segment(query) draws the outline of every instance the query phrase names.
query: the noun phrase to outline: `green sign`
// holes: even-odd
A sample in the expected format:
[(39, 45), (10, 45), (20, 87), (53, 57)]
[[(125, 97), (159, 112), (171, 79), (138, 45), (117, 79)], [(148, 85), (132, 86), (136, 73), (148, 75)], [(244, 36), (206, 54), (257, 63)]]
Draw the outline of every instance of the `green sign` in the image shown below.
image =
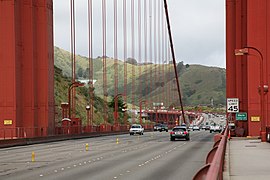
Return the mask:
[(247, 119), (247, 113), (245, 112), (239, 112), (241, 113), (236, 113), (236, 120), (242, 121), (246, 121)]

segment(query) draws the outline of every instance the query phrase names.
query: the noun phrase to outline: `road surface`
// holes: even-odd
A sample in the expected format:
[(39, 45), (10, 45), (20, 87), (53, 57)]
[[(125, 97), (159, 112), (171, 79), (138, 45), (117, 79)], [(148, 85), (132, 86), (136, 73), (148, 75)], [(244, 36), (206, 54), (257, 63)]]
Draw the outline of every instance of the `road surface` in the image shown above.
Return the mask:
[[(118, 179), (127, 180), (163, 180), (165, 179), (174, 180), (184, 179), (182, 180), (192, 179), (193, 175), (205, 164), (205, 159), (213, 144), (213, 135), (207, 131), (202, 130), (200, 131), (190, 131), (191, 141), (179, 140), (173, 142), (169, 140), (169, 132), (145, 132), (143, 136), (137, 135), (133, 136), (127, 135), (110, 136), (62, 141), (57, 142), (7, 148), (0, 149), (0, 179), (11, 180), (57, 180), (90, 180), (114, 180)], [(86, 149), (87, 142), (89, 146), (88, 152)], [(32, 152), (35, 156), (32, 163)]]

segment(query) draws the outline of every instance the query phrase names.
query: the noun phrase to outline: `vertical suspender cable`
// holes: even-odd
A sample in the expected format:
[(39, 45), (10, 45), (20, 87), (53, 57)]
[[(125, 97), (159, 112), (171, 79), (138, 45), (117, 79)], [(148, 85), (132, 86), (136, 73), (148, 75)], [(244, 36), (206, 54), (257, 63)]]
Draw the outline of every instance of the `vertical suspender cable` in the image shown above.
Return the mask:
[[(131, 56), (134, 60), (135, 59), (135, 55), (134, 55), (135, 50), (135, 46), (134, 29), (135, 29), (134, 24), (134, 0), (131, 0)], [(132, 93), (131, 91), (132, 95), (132, 109), (135, 110), (135, 66), (137, 65), (133, 64), (132, 65)]]
[[(115, 98), (118, 94), (118, 55), (117, 48), (118, 50), (117, 33), (117, 4), (117, 0), (115, 0), (114, 3), (114, 92)], [(116, 97), (115, 102), (115, 110), (116, 114), (114, 115), (115, 119), (114, 125), (118, 125), (118, 100)]]
[[(153, 7), (153, 22), (154, 20), (153, 28), (154, 34), (153, 39), (154, 43), (153, 41), (154, 57), (154, 67), (153, 65), (154, 71), (154, 79), (153, 92), (157, 91), (157, 88), (159, 87), (156, 86), (158, 78), (157, 80), (157, 18), (156, 13), (157, 15), (156, 8), (156, 4), (157, 6), (156, 0), (154, 0)], [(156, 93), (151, 94), (154, 96), (154, 101), (157, 102), (158, 102), (158, 97), (157, 99)]]
[(163, 75), (161, 69), (162, 71), (161, 65), (162, 67), (161, 58), (161, 23), (160, 25), (161, 21), (161, 18), (160, 13), (163, 11), (160, 11), (160, 2), (162, 1), (158, 0), (157, 4), (158, 20), (158, 24), (157, 22), (158, 26), (157, 28), (158, 30), (158, 73), (157, 73), (159, 77), (157, 78), (160, 79), (161, 83), (159, 83), (159, 88), (158, 88), (159, 90), (158, 91), (162, 93), (158, 96), (158, 102), (161, 102), (163, 98), (160, 97), (163, 97), (164, 92), (161, 90), (163, 90), (162, 87)]
[(168, 69), (169, 63), (167, 49), (168, 49), (167, 46), (167, 41), (168, 43), (167, 36), (165, 31), (164, 29), (164, 34), (165, 32), (164, 37), (165, 35), (164, 40), (164, 53), (165, 53), (164, 55), (166, 63), (165, 67), (166, 77), (166, 89), (165, 87), (166, 93), (166, 101), (168, 104), (167, 103), (168, 108), (170, 106), (169, 91), (169, 68)]
[(148, 39), (147, 35), (148, 31), (147, 30), (147, 2), (148, 1), (144, 0), (144, 59), (145, 63), (144, 68), (145, 73), (143, 74), (145, 74), (144, 85), (144, 91), (146, 102), (148, 98), (149, 87), (148, 89), (148, 62), (147, 57), (148, 59), (147, 54), (148, 56), (147, 51), (148, 51), (147, 44), (148, 46), (147, 37)]
[(93, 125), (93, 116), (94, 108), (93, 104), (94, 104), (93, 80), (93, 61), (92, 56), (93, 51), (92, 42), (93, 41), (92, 36), (92, 9), (93, 11), (92, 4), (92, 0), (88, 0), (88, 20), (89, 40), (89, 87), (90, 105), (90, 113), (88, 121), (88, 125)]
[(108, 97), (107, 90), (107, 81), (106, 58), (106, 0), (102, 0), (102, 23), (103, 41), (103, 58), (102, 56), (103, 64), (103, 85), (104, 103), (104, 123), (107, 124), (107, 117), (108, 119), (107, 110), (107, 95)]
[(168, 11), (167, 2), (168, 1), (164, 0), (164, 6), (166, 17), (167, 25), (169, 36), (169, 38), (171, 50), (173, 60), (175, 75), (177, 86), (179, 99), (182, 113), (182, 118), (183, 116), (184, 123), (186, 123), (184, 111), (182, 102), (180, 86), (179, 84), (177, 70), (176, 66), (176, 62), (175, 57), (173, 44), (171, 31), (169, 17)]
[[(126, 23), (127, 19), (126, 21), (126, 0), (123, 0), (123, 36), (124, 52), (124, 100), (126, 104), (127, 102), (127, 61), (126, 63), (127, 57), (127, 34), (126, 25), (127, 27)], [(127, 113), (124, 114), (124, 120), (126, 126), (127, 124)]]
[(152, 86), (153, 79), (152, 78), (152, 0), (149, 0), (149, 56), (150, 62), (149, 71), (150, 69), (149, 76), (149, 86), (150, 92), (149, 90), (149, 95), (151, 94), (153, 89)]
[(166, 61), (165, 63), (164, 50), (165, 49), (164, 42), (164, 17), (163, 13), (161, 13), (162, 12), (163, 12), (162, 0), (160, 0), (160, 4), (161, 21), (161, 27), (160, 25), (161, 31), (161, 57), (162, 73), (162, 90), (163, 94), (162, 98), (164, 101), (165, 102), (164, 105), (165, 107), (165, 103), (166, 104), (168, 108), (166, 96), (165, 81), (166, 83), (165, 78), (165, 65)]
[[(143, 83), (142, 82), (141, 73), (142, 75), (141, 70), (141, 66), (142, 68), (141, 63), (142, 65), (141, 60), (141, 0), (137, 0), (138, 2), (138, 55), (139, 71), (139, 76), (137, 77), (141, 78), (137, 80), (140, 82), (136, 85), (140, 87), (141, 87)], [(138, 90), (139, 94), (138, 99), (141, 100), (143, 92), (143, 88), (141, 88), (139, 92)]]
[[(74, 0), (70, 0), (70, 5), (71, 17), (71, 68), (72, 72), (71, 75), (72, 79), (72, 83), (74, 83), (76, 78), (75, 69), (76, 71), (75, 60), (76, 55), (75, 48), (75, 17)], [(75, 92), (76, 94), (75, 88), (72, 88), (71, 94), (71, 98), (69, 106), (71, 109), (71, 117), (68, 118), (70, 118), (74, 117), (75, 113)]]
[[(71, 58), (70, 56), (71, 60), (71, 83), (74, 83), (73, 70), (73, 0), (70, 0), (70, 33), (71, 49)], [(73, 105), (72, 107), (73, 93), (73, 91), (70, 92), (72, 92), (71, 95), (71, 99), (69, 103), (70, 103), (69, 105), (69, 109), (72, 109)], [(71, 118), (70, 116), (69, 118)]]
[[(167, 47), (169, 49), (167, 49), (169, 64), (169, 79), (171, 82), (169, 88), (169, 97), (171, 101), (171, 107), (173, 108), (175, 105), (175, 93), (174, 89), (175, 81), (173, 74), (173, 66), (171, 58), (170, 43), (168, 40)], [(174, 119), (172, 115), (172, 119), (174, 122)], [(168, 39), (168, 36), (167, 37)]]

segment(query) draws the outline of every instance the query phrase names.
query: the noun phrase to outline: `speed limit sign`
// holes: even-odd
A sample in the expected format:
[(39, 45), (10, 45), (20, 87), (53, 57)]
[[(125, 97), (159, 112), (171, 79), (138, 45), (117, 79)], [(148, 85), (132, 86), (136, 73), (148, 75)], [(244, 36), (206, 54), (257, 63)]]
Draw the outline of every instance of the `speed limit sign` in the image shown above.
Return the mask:
[(230, 113), (234, 113), (239, 112), (239, 99), (237, 98), (227, 98), (227, 112)]

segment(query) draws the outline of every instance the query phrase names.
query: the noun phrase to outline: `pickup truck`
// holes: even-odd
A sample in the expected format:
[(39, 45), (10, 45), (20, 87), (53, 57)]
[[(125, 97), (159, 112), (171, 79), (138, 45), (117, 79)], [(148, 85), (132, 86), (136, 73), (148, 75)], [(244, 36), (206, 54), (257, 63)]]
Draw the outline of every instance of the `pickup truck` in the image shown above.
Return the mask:
[(219, 125), (211, 125), (210, 128), (210, 133), (214, 132), (218, 132), (221, 133), (222, 129), (223, 128)]

